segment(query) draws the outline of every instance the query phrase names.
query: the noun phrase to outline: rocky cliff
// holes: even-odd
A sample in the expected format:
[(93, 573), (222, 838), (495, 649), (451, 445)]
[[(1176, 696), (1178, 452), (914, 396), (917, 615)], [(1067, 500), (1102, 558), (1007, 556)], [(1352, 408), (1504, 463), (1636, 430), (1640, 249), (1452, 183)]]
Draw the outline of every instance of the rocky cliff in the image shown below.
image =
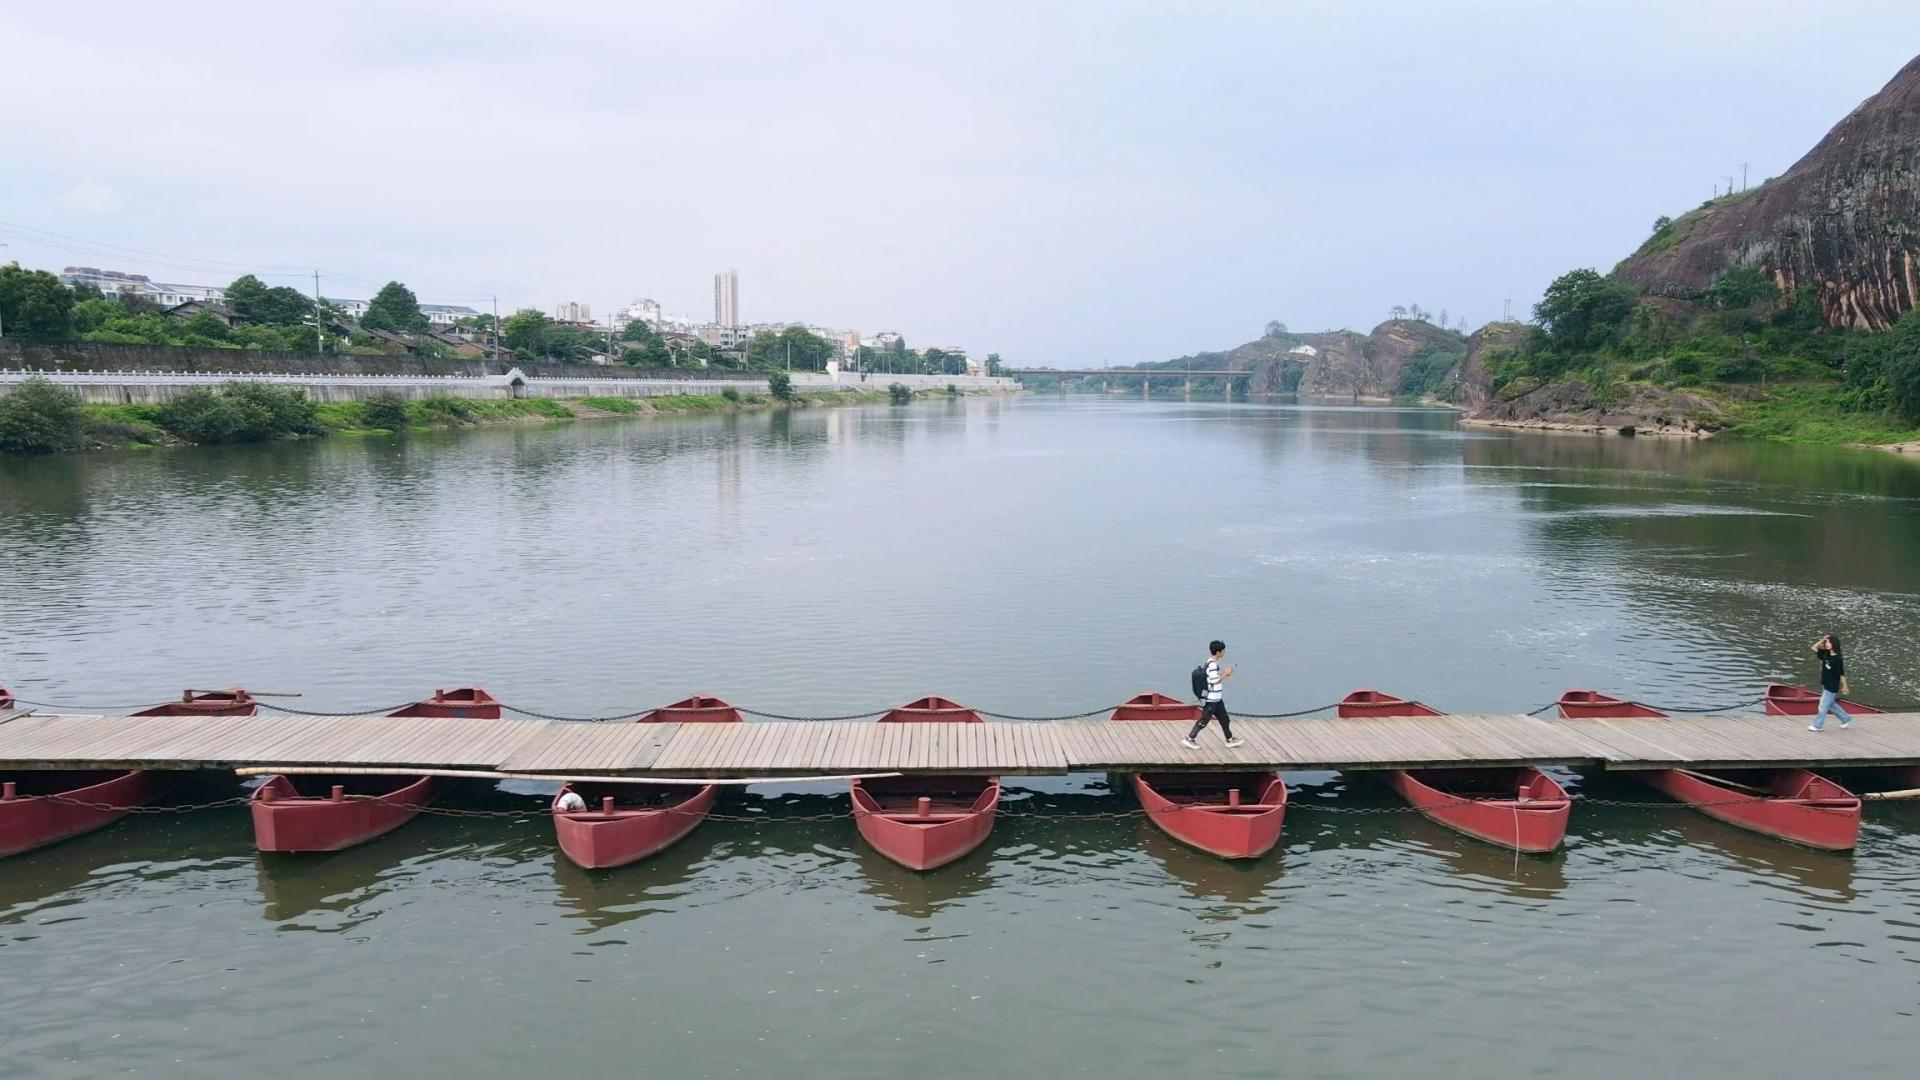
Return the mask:
[(1465, 351), (1466, 339), (1454, 332), (1420, 320), (1399, 319), (1382, 323), (1365, 336), (1348, 332), (1303, 336), (1319, 350), (1308, 364), (1298, 391), (1303, 395), (1320, 397), (1389, 399), (1403, 392), (1402, 387), (1410, 363), (1424, 352), (1451, 355), (1456, 358)]
[(1526, 342), (1533, 331), (1529, 325), (1517, 322), (1490, 323), (1474, 333), (1468, 341), (1465, 355), (1455, 375), (1458, 388), (1453, 402), (1467, 408), (1477, 408), (1485, 404), (1491, 396), (1492, 374), (1489, 363), (1489, 350), (1517, 348)]
[(1729, 266), (1752, 265), (1771, 275), (1785, 294), (1804, 287), (1819, 289), (1821, 308), (1832, 324), (1883, 330), (1920, 302), (1920, 129), (1920, 58), (1914, 59), (1881, 90), (1847, 116), (1785, 174), (1748, 191), (1717, 200), (1674, 221), (1613, 270), (1616, 277), (1648, 292), (1673, 296), (1696, 296)]

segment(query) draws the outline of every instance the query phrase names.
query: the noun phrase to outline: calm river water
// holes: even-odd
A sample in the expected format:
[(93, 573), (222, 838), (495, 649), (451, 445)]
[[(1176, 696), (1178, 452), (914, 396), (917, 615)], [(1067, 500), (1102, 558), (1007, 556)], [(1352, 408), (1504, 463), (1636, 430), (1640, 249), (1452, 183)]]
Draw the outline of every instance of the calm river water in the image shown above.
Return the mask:
[[(1458, 711), (1529, 710), (1578, 685), (1684, 707), (1751, 701), (1768, 679), (1812, 680), (1805, 644), (1827, 628), (1847, 637), (1857, 697), (1891, 704), (1920, 700), (1920, 467), (1889, 456), (1775, 447), (1467, 432), (1445, 412), (1037, 398), (708, 418), (671, 418), (254, 448), (0, 460), (0, 680), (28, 700), (92, 708), (154, 702), (189, 684), (303, 691), (302, 709), (388, 707), (442, 685), (481, 684), (512, 704), (570, 714), (622, 712), (704, 690), (775, 713), (855, 713), (933, 691), (1002, 713), (1078, 713), (1152, 687), (1179, 693), (1210, 636), (1229, 641), (1239, 711), (1300, 710), (1368, 685)], [(1367, 784), (1301, 773), (1281, 850), (1247, 867), (1178, 849), (1138, 818), (1047, 820), (1132, 806), (1096, 775), (1012, 782), (1008, 816), (974, 857), (926, 876), (894, 868), (857, 843), (840, 786), (752, 790), (741, 807), (759, 821), (710, 821), (662, 858), (595, 874), (560, 861), (546, 820), (424, 818), (367, 847), (320, 858), (260, 858), (241, 812), (129, 819), (99, 834), (0, 863), (0, 1077), (183, 1076), (860, 1077), (1888, 1075), (1910, 1071), (1920, 1026), (1920, 806), (1872, 806), (1855, 856), (1801, 852), (1677, 810), (1578, 807), (1563, 855), (1517, 859), (1409, 816), (1333, 812), (1392, 805)], [(539, 787), (488, 795), (492, 808), (538, 808)], [(1588, 792), (1644, 798), (1614, 778)]]

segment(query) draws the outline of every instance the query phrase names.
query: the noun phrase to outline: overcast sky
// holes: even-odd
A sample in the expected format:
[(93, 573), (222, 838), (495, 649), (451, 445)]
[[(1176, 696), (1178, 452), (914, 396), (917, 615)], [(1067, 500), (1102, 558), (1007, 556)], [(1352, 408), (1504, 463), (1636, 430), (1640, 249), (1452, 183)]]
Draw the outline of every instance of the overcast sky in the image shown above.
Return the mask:
[[(1753, 182), (1781, 172), (1920, 49), (1920, 2), (1885, 2), (1221, 3), (544, 3), (468, 0), (453, 3), (0, 3), (0, 256), (34, 266), (96, 265), (219, 284), (246, 270), (322, 273), (327, 295), (361, 297), (397, 277), (428, 299), (544, 308), (571, 298), (605, 311), (638, 296), (709, 319), (713, 272), (737, 267), (747, 321), (800, 319), (1045, 365), (1131, 363), (1235, 345), (1278, 318), (1294, 329), (1371, 328), (1393, 304), (1413, 302), (1479, 323), (1528, 308), (1551, 277), (1576, 266), (1607, 268), (1643, 240), (1654, 217), (1693, 208), (1748, 163)], [(24, 239), (18, 226), (69, 239)]]

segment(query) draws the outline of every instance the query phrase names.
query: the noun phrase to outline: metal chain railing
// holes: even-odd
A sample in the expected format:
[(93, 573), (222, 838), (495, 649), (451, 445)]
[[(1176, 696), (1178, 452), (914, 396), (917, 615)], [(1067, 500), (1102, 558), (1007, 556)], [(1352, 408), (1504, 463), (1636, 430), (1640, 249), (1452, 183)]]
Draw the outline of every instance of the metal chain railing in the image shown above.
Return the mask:
[[(17, 800), (35, 800), (92, 811), (145, 815), (185, 814), (244, 806), (252, 801), (251, 796), (237, 796), (198, 803), (124, 806), (78, 799), (59, 795), (18, 795)], [(1402, 804), (1359, 806), (1304, 802), (1286, 804), (1285, 811), (1363, 816), (1414, 814), (1477, 804), (1499, 805), (1504, 808), (1523, 808), (1528, 804), (1505, 798), (1456, 798), (1424, 807)], [(690, 810), (677, 806), (648, 807), (628, 805), (623, 810), (651, 810), (670, 815), (699, 817), (706, 820), (765, 824), (834, 821), (869, 816), (874, 812), (844, 808), (807, 814), (736, 813)], [(1569, 796), (1568, 803), (1620, 809), (1689, 810), (1767, 802), (1807, 801), (1799, 796), (1757, 795), (1705, 802), (1687, 802), (1612, 799), (1577, 794)], [(1024, 809), (1002, 805), (995, 810), (997, 817), (1074, 821), (1141, 819), (1183, 809), (1179, 804), (1156, 810), (1140, 806), (1113, 810), (1056, 812), (1044, 808)], [(478, 809), (426, 804), (382, 803), (392, 809), (448, 818), (507, 820), (536, 820), (554, 813), (548, 805), (500, 809)], [(379, 795), (345, 795), (346, 802), (377, 802)], [(1857, 795), (1864, 802), (1876, 801), (1876, 792)]]

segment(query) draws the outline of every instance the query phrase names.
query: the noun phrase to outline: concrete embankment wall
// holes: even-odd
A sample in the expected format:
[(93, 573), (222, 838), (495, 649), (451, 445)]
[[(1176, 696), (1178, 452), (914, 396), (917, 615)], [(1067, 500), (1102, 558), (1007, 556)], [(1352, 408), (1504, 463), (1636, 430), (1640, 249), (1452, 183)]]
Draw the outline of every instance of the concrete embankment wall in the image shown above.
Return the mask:
[[(72, 388), (91, 404), (159, 404), (189, 390), (241, 379), (297, 387), (319, 402), (351, 402), (389, 391), (410, 399), (444, 396), (488, 399), (520, 397), (568, 398), (709, 395), (731, 387), (743, 393), (768, 393), (766, 374), (722, 369), (656, 370), (577, 364), (533, 364), (517, 367), (480, 360), (437, 360), (401, 357), (344, 357), (234, 350), (68, 343), (39, 344), (0, 340), (0, 395), (35, 375)], [(1010, 392), (1019, 388), (1013, 379), (961, 376), (828, 374), (795, 372), (793, 384), (801, 390), (882, 390), (895, 381), (918, 390), (945, 388)]]

